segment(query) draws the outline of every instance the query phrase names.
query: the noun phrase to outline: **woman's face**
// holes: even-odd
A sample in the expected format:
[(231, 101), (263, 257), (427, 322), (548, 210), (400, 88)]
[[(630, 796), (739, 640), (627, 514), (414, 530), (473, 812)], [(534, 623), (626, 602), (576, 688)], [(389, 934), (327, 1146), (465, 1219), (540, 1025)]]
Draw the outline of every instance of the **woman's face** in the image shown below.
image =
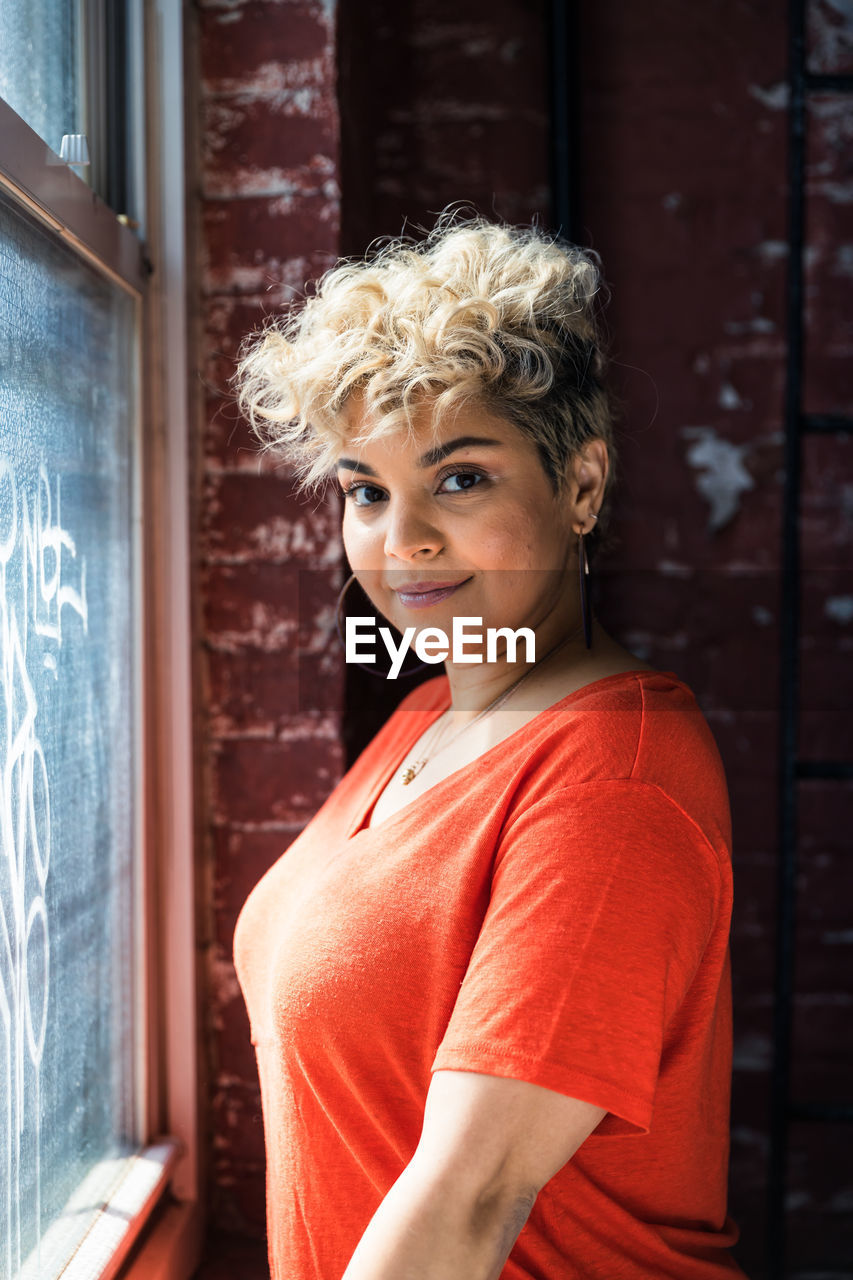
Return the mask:
[[(345, 495), (343, 538), (350, 565), (377, 610), (398, 629), (440, 627), (449, 634), (453, 616), (480, 617), (484, 627), (537, 627), (561, 609), (573, 621), (576, 592), (576, 535), (582, 524), (573, 508), (578, 487), (574, 482), (558, 497), (544, 469), (535, 445), (515, 425), (477, 405), (464, 406), (433, 434), (426, 403), (416, 419), (413, 439), (404, 434), (365, 445), (346, 445), (337, 464), (337, 476)], [(354, 437), (363, 429), (362, 406), (355, 402), (348, 413)]]

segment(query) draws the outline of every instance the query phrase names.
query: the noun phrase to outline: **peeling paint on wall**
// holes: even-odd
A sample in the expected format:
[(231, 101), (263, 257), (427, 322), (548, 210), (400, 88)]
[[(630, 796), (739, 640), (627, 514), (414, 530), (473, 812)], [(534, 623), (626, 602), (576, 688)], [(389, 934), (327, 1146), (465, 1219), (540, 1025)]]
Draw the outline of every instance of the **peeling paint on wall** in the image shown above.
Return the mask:
[[(325, 798), (345, 768), (341, 743), (342, 663), (338, 648), (330, 645), (341, 550), (337, 515), (322, 505), (310, 510), (295, 494), (289, 473), (272, 454), (260, 455), (225, 390), (241, 339), (293, 300), (330, 264), (339, 251), (338, 112), (336, 93), (335, 3), (331, 0), (196, 0), (200, 50), (199, 288), (204, 317), (202, 360), (210, 414), (203, 441), (204, 467), (198, 528), (201, 662), (207, 717), (204, 727), (207, 898), (206, 913), (210, 1076), (218, 1085), (210, 1104), (214, 1218), (221, 1229), (246, 1234), (263, 1230), (264, 1169), (257, 1086), (243, 1004), (228, 951), (234, 920), (249, 887), (258, 880)], [(300, 585), (309, 565), (317, 579), (304, 599)]]
[(853, 56), (853, 0), (812, 0), (808, 7), (809, 33), (809, 62), (811, 70), (829, 73), (848, 68)]
[(233, 96), (237, 101), (244, 104), (265, 100), (285, 110), (292, 105), (297, 114), (306, 114), (305, 106), (313, 106), (319, 95), (325, 100), (328, 90), (329, 69), (325, 58), (313, 58), (286, 64), (275, 62), (261, 63), (254, 72), (251, 81), (246, 81), (244, 76), (220, 76), (205, 81), (205, 92), (208, 99), (223, 95)]
[(698, 492), (710, 503), (709, 532), (716, 532), (730, 522), (739, 510), (741, 494), (755, 487), (755, 482), (742, 461), (750, 449), (748, 445), (736, 445), (720, 436), (713, 428), (705, 426), (688, 426), (681, 429), (681, 436), (695, 442), (688, 447), (685, 457), (688, 464), (698, 472), (695, 482)]
[(785, 82), (780, 82), (769, 87), (750, 84), (748, 88), (749, 94), (770, 110), (781, 111), (787, 108), (789, 97), (789, 85)]
[(693, 576), (694, 570), (693, 566), (687, 565), (680, 562), (664, 559), (660, 559), (657, 563), (657, 568), (659, 572), (669, 576), (684, 578), (689, 578)]
[(749, 402), (744, 400), (740, 395), (735, 387), (730, 383), (726, 382), (721, 385), (718, 398), (718, 402), (721, 408), (728, 410), (737, 410), (751, 407)]
[(756, 250), (760, 258), (764, 261), (774, 261), (787, 258), (789, 253), (789, 247), (787, 241), (775, 240), (768, 240), (762, 242), (758, 245)]
[(737, 1070), (764, 1072), (768, 1070), (772, 1060), (772, 1042), (769, 1036), (758, 1032), (749, 1032), (740, 1036), (735, 1043), (733, 1053), (733, 1065)]
[(827, 616), (842, 625), (849, 625), (853, 620), (853, 595), (831, 596), (825, 602), (824, 609)]

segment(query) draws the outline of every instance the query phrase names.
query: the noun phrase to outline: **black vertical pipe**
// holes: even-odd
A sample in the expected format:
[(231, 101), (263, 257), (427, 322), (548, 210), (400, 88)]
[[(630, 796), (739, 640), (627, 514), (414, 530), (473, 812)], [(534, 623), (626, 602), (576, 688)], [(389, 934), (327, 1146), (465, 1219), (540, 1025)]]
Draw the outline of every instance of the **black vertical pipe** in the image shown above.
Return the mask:
[(789, 117), (788, 150), (789, 190), (788, 229), (789, 250), (786, 305), (787, 357), (785, 400), (785, 471), (783, 505), (780, 641), (779, 857), (777, 875), (776, 954), (768, 1188), (767, 1255), (769, 1280), (784, 1280), (786, 1251), (785, 1203), (788, 1165), (795, 931), (797, 852), (797, 785), (800, 600), (800, 559), (799, 524), (803, 353), (803, 277), (805, 204), (804, 189), (806, 135), (805, 36), (805, 0), (789, 0)]
[(577, 243), (581, 237), (580, 186), (580, 64), (579, 41), (580, 28), (578, 0), (548, 0), (548, 31), (550, 70), (550, 158), (551, 222), (553, 229), (566, 238)]

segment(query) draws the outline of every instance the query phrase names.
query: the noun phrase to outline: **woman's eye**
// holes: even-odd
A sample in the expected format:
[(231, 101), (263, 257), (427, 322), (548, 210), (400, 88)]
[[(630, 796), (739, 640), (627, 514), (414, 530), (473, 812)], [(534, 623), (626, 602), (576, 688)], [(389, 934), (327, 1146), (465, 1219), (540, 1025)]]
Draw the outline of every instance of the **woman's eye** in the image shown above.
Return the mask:
[(384, 491), (378, 487), (367, 484), (356, 484), (342, 490), (344, 498), (349, 500), (358, 506), (368, 506), (380, 501), (384, 498)]
[(484, 478), (480, 473), (465, 471), (459, 471), (445, 476), (441, 482), (441, 489), (451, 493), (459, 493), (476, 487)]

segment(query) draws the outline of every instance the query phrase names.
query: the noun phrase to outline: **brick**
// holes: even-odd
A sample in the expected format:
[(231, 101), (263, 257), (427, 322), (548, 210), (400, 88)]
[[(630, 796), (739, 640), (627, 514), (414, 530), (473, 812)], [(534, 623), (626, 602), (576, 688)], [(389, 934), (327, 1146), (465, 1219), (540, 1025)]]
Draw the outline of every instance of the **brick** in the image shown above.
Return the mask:
[[(327, 652), (330, 642), (338, 640), (335, 617), (341, 575), (338, 567), (305, 567), (295, 557), (287, 561), (258, 561), (241, 564), (211, 564), (207, 570), (207, 579), (213, 592), (220, 590), (229, 594), (209, 603), (209, 639), (211, 644), (228, 650), (230, 642), (251, 647), (256, 641), (254, 610), (259, 607), (269, 612), (274, 625), (281, 625), (283, 646), (294, 656)], [(276, 644), (274, 639), (259, 646), (266, 652), (275, 652)]]
[(219, 1084), (213, 1096), (213, 1112), (218, 1128), (224, 1140), (218, 1144), (220, 1168), (241, 1171), (246, 1168), (263, 1169), (265, 1161), (263, 1125), (258, 1085), (250, 1086), (230, 1081), (226, 1084)]
[(269, 198), (249, 193), (239, 200), (208, 200), (204, 210), (205, 244), (204, 286), (209, 295), (247, 295), (265, 300), (267, 313), (275, 313), (302, 296), (306, 281), (316, 279), (329, 267), (336, 250), (338, 230), (338, 202), (336, 188), (324, 165), (318, 173), (282, 177), (275, 195)]
[(765, 1219), (767, 1190), (766, 1186), (768, 1163), (767, 1128), (769, 1121), (769, 1080), (765, 1073), (747, 1073), (735, 1071), (732, 1083), (732, 1108), (729, 1212), (734, 1215), (741, 1232), (741, 1237), (733, 1252), (748, 1276), (761, 1276), (765, 1255)]
[[(743, 431), (732, 422), (679, 412), (673, 407), (667, 409), (668, 422), (663, 421), (637, 439), (622, 431), (618, 437), (617, 485), (613, 496), (612, 553), (606, 560), (621, 568), (650, 570), (664, 561), (682, 564), (696, 570), (718, 569), (729, 563), (740, 572), (771, 570), (778, 564), (780, 534), (769, 538), (767, 530), (780, 528), (782, 490), (780, 480), (781, 450), (777, 432), (742, 439)], [(713, 495), (732, 500), (726, 509)]]
[(280, 309), (274, 305), (263, 295), (257, 296), (210, 295), (203, 309), (205, 357), (205, 376), (208, 386), (220, 394), (230, 394), (232, 378), (242, 344), (260, 333)]
[[(214, 1053), (218, 1072), (245, 1090), (251, 1091), (254, 1099), (252, 1113), (260, 1111), (258, 1074), (254, 1047), (251, 1041), (250, 1027), (242, 997), (238, 997), (227, 1005), (215, 1007), (214, 1036)], [(217, 1107), (216, 1090), (214, 1085), (214, 1095), (211, 1100), (212, 1106)], [(261, 1162), (263, 1153), (255, 1151), (255, 1159)], [(217, 1119), (217, 1128), (222, 1128)]]
[(792, 1126), (790, 1137), (788, 1215), (789, 1220), (787, 1265), (794, 1274), (807, 1266), (815, 1271), (828, 1269), (853, 1256), (853, 1215), (849, 1212), (853, 1198), (853, 1179), (850, 1174), (849, 1153), (849, 1134), (844, 1125), (820, 1125), (800, 1123)]
[(801, 598), (801, 617), (803, 625), (799, 653), (800, 666), (799, 709), (800, 720), (799, 751), (803, 758), (847, 760), (853, 759), (853, 720), (849, 698), (851, 657), (853, 653), (853, 570), (811, 571), (804, 577)]
[[(806, 588), (815, 574), (821, 575), (832, 570), (849, 571), (853, 546), (853, 439), (849, 435), (808, 435), (802, 442), (801, 496), (800, 519), (802, 557)], [(816, 616), (810, 611), (803, 620), (807, 628), (815, 626)]]
[(328, 650), (322, 654), (291, 656), (280, 653), (241, 649), (238, 653), (212, 651), (208, 656), (211, 729), (219, 736), (279, 736), (294, 716), (312, 715), (321, 717), (340, 713), (342, 701), (342, 649), (330, 639)]
[[(206, 761), (211, 941), (208, 945), (210, 1047), (215, 1091), (211, 1099), (213, 1219), (229, 1236), (227, 1261), (207, 1259), (202, 1276), (266, 1274), (264, 1156), (256, 1067), (245, 1008), (231, 961), (234, 924), (250, 890), (320, 803), (340, 774), (342, 749), (335, 730), (340, 718), (341, 656), (327, 645), (340, 562), (339, 511), (333, 503), (299, 497), (288, 467), (259, 448), (237, 411), (231, 381), (242, 338), (302, 294), (307, 281), (321, 274), (339, 250), (339, 188), (333, 9), (307, 0), (199, 0), (200, 116), (199, 282), (202, 322), (199, 367), (204, 389), (198, 585), (206, 710)], [(258, 1238), (256, 1252), (235, 1239)]]
[[(266, 1234), (266, 1173), (264, 1168), (259, 1169), (231, 1168), (225, 1159), (214, 1160), (214, 1190), (211, 1198), (210, 1219), (216, 1222), (218, 1229), (245, 1238), (264, 1241)], [(248, 1280), (248, 1272), (226, 1269), (224, 1274), (230, 1278), (239, 1275), (241, 1280)], [(268, 1280), (268, 1265), (266, 1273), (262, 1273), (264, 1280)], [(228, 1267), (233, 1265), (229, 1258)]]
[(283, 466), (279, 456), (261, 447), (257, 437), (247, 422), (238, 411), (233, 395), (226, 391), (216, 392), (211, 385), (205, 400), (205, 429), (202, 444), (206, 469), (210, 473), (220, 470), (243, 470), (253, 475), (274, 473)]
[(199, 1268), (193, 1280), (233, 1280), (236, 1275), (242, 1280), (269, 1280), (269, 1264), (265, 1238), (255, 1241), (242, 1234), (226, 1233), (220, 1230), (208, 1236), (205, 1252)]
[(805, 314), (806, 332), (803, 397), (807, 412), (853, 414), (853, 324), (849, 304), (853, 264), (853, 232), (850, 215), (850, 203), (853, 198), (853, 116), (847, 96), (822, 94), (809, 98), (807, 141), (807, 241), (805, 287), (806, 310)]
[(597, 575), (598, 598), (597, 615), (607, 631), (620, 639), (636, 655), (664, 669), (674, 670), (693, 690), (706, 714), (738, 716), (772, 709), (778, 704), (778, 572), (748, 573), (693, 569), (679, 559), (661, 559), (669, 572), (601, 570)]
[(233, 91), (235, 84), (256, 85), (271, 63), (298, 75), (299, 65), (328, 57), (331, 34), (321, 3), (283, 3), (279, 0), (250, 0), (246, 3), (224, 10), (202, 5), (199, 18), (201, 70), (207, 93)]
[(377, 235), (398, 234), (404, 225), (431, 225), (435, 211), (451, 201), (466, 200), (482, 211), (521, 222), (547, 214), (547, 49), (543, 39), (544, 5), (486, 4), (479, 0), (460, 5), (417, 3), (404, 10), (379, 0), (366, 0), (364, 5), (338, 7), (343, 182), (347, 192), (343, 240), (345, 252), (362, 252)]
[[(849, 1101), (851, 1062), (853, 1058), (853, 1039), (850, 995), (822, 993), (811, 997), (801, 996), (794, 1003), (791, 1065), (793, 1097), (812, 1102)], [(845, 960), (849, 971), (851, 957), (848, 950)], [(836, 956), (835, 967), (840, 962)]]
[(208, 639), (230, 649), (238, 645), (258, 648), (266, 652), (280, 651), (291, 660), (307, 647), (325, 650), (332, 639), (336, 638), (334, 608), (340, 587), (339, 569), (314, 569), (299, 567), (298, 556), (283, 561), (256, 561), (243, 564), (215, 563), (208, 566), (205, 575), (208, 596), (206, 618)]
[(840, 5), (832, 0), (811, 0), (806, 9), (807, 25), (806, 53), (808, 66), (811, 71), (827, 74), (834, 73), (853, 73), (853, 14), (848, 7)]
[(336, 742), (309, 737), (286, 742), (257, 739), (228, 739), (220, 742), (213, 758), (212, 803), (216, 821), (256, 824), (271, 822), (290, 822), (306, 819), (318, 809), (334, 786), (340, 771), (340, 750)]
[[(453, 198), (453, 190), (484, 189), (500, 165), (500, 157), (508, 150), (515, 153), (514, 178), (521, 189), (536, 187), (547, 157), (544, 145), (544, 119), (536, 118), (536, 133), (542, 140), (539, 146), (531, 145), (531, 124), (506, 104), (495, 110), (484, 107), (479, 112), (467, 113), (463, 105), (450, 102), (443, 109), (432, 103), (429, 113), (413, 121), (402, 135), (397, 148), (385, 147), (385, 163), (392, 174), (396, 168), (402, 196), (421, 205), (435, 198), (436, 178), (445, 191), (448, 202)], [(412, 139), (417, 143), (424, 167), (420, 173), (411, 174), (408, 152)], [(384, 190), (393, 193), (390, 181), (386, 178)]]
[(263, 561), (315, 568), (332, 567), (339, 563), (341, 551), (338, 509), (331, 495), (324, 501), (295, 492), (292, 485), (275, 475), (258, 475), (239, 473), (214, 474), (208, 477), (205, 495), (204, 549), (209, 562), (240, 564), (249, 561)]
[(214, 296), (209, 298), (203, 310), (205, 350), (203, 372), (205, 426), (202, 444), (206, 470), (237, 469), (255, 473), (270, 472), (281, 474), (282, 464), (279, 458), (264, 450), (238, 409), (236, 388), (232, 380), (236, 371), (240, 346), (258, 334), (267, 323), (284, 309), (275, 303), (272, 296)]
[(283, 824), (268, 829), (240, 830), (226, 825), (215, 828), (213, 834), (213, 851), (216, 869), (213, 904), (215, 911), (216, 942), (228, 957), (232, 954), (234, 933), (238, 915), (251, 891), (266, 872), (286, 850), (304, 826), (304, 822), (289, 825)]
[(334, 176), (334, 158), (337, 148), (336, 120), (332, 109), (320, 110), (309, 116), (293, 113), (268, 100), (241, 101), (236, 99), (215, 100), (205, 103), (203, 123), (204, 151), (203, 195), (233, 194), (242, 197), (245, 193), (268, 194), (270, 198), (288, 196), (294, 183), (310, 191)]

